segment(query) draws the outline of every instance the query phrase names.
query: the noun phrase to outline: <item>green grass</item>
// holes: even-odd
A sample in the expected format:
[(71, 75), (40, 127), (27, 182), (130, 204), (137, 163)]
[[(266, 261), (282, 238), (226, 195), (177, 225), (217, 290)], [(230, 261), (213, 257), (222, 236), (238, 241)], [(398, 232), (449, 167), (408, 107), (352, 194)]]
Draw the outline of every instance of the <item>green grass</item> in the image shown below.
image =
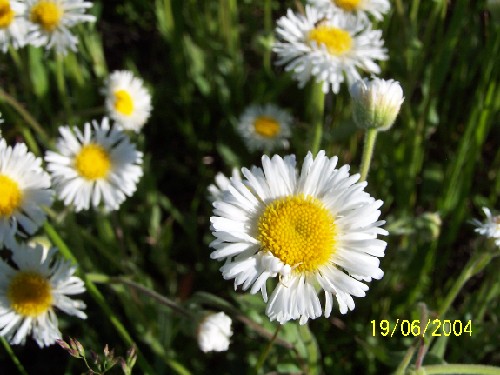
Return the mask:
[[(153, 115), (142, 133), (134, 138), (145, 154), (144, 175), (134, 196), (126, 201), (117, 212), (106, 215), (93, 211), (75, 214), (58, 203), (51, 210), (49, 222), (41, 231), (69, 258), (78, 263), (80, 275), (86, 282), (87, 321), (58, 315), (64, 338), (77, 338), (86, 348), (100, 353), (106, 343), (121, 356), (135, 342), (140, 354), (133, 373), (222, 374), (252, 373), (260, 362), (260, 373), (388, 374), (400, 369), (413, 370), (420, 340), (397, 333), (392, 337), (372, 336), (372, 322), (437, 318), (472, 322), (472, 334), (428, 339), (424, 366), (452, 363), (500, 365), (500, 297), (498, 256), (477, 269), (445, 310), (452, 289), (471, 258), (486, 251), (486, 242), (478, 238), (468, 220), (482, 217), (481, 206), (499, 209), (500, 180), (499, 73), (500, 39), (499, 20), (489, 13), (485, 1), (393, 1), (391, 12), (380, 25), (391, 58), (383, 65), (382, 77), (400, 81), (406, 99), (394, 128), (378, 136), (368, 180), (368, 193), (385, 202), (382, 216), (390, 233), (385, 257), (381, 261), (384, 279), (372, 282), (365, 298), (356, 298), (356, 309), (344, 316), (334, 312), (331, 319), (318, 319), (303, 327), (291, 322), (282, 327), (275, 345), (267, 346), (277, 327), (265, 317), (262, 297), (234, 291), (231, 282), (222, 280), (218, 263), (210, 259), (209, 203), (206, 190), (219, 170), (229, 174), (232, 167), (259, 164), (261, 155), (248, 152), (234, 131), (235, 120), (248, 104), (274, 102), (292, 111), (296, 121), (290, 152), (302, 158), (314, 143), (309, 91), (300, 89), (282, 69), (274, 67), (271, 46), (275, 20), (296, 2), (235, 0), (199, 1), (158, 0), (149, 2), (134, 0), (123, 2), (97, 1), (91, 11), (99, 18), (95, 25), (78, 26), (79, 52), (62, 57), (31, 47), (7, 53), (0, 63), (0, 88), (22, 104), (27, 116), (1, 98), (0, 109), (5, 119), (1, 133), (9, 142), (24, 141), (38, 156), (54, 146), (58, 126), (79, 124), (104, 115), (103, 97), (98, 93), (109, 71), (130, 68), (145, 80), (153, 96)], [(365, 135), (352, 124), (348, 92), (344, 86), (338, 96), (327, 95), (325, 104), (326, 114), (321, 146), (358, 172)], [(229, 352), (204, 354), (197, 348), (191, 314), (203, 310), (226, 310), (233, 318), (234, 334)], [(32, 342), (10, 348), (29, 374), (74, 374), (86, 371), (82, 361), (74, 359), (57, 346), (41, 350)], [(155, 295), (121, 282), (129, 279), (184, 307), (180, 313)], [(8, 350), (0, 349), (0, 364), (9, 374), (17, 371)]]

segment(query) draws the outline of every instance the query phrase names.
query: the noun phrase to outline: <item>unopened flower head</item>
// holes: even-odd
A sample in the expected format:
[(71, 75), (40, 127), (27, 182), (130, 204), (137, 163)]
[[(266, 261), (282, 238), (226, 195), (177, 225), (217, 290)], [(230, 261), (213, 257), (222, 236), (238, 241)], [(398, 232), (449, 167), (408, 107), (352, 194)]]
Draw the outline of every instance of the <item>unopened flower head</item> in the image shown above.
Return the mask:
[(483, 223), (476, 219), (473, 219), (472, 222), (476, 227), (475, 231), (480, 234), (486, 237), (494, 240), (496, 246), (500, 247), (500, 215), (493, 215), (488, 207), (483, 207), (483, 211), (486, 217), (486, 221)]
[(94, 120), (92, 124), (85, 123), (83, 132), (75, 127), (64, 126), (58, 129), (61, 135), (57, 143), (57, 152), (49, 151), (46, 154), (47, 169), (50, 173), (58, 196), (67, 205), (74, 204), (76, 211), (87, 210), (92, 206), (96, 208), (102, 204), (105, 211), (116, 210), (126, 198), (134, 193), (138, 182), (143, 173), (141, 164), (143, 155), (130, 140), (124, 132), (114, 127), (110, 127), (108, 118), (104, 118), (101, 124)]
[[(388, 233), (380, 227), (385, 222), (378, 220), (383, 202), (375, 199), (365, 192), (366, 182), (356, 183), (360, 175), (350, 175), (348, 164), (336, 169), (337, 157), (327, 158), (323, 150), (315, 157), (309, 152), (301, 169), (297, 170), (295, 156), (262, 156), (262, 168), (242, 169), (244, 182), (232, 180), (223, 197), (214, 203), (214, 215), (211, 219), (211, 229), (215, 239), (210, 245), (214, 250), (210, 257), (225, 262), (220, 271), (225, 279), (234, 279), (235, 288), (239, 286), (253, 294), (260, 291), (267, 304), (266, 313), (270, 319), (282, 323), (299, 318), (301, 324), (323, 315), (329, 317), (333, 307), (334, 296), (342, 314), (355, 308), (353, 297), (364, 297), (368, 287), (363, 281), (382, 278), (383, 272), (379, 267), (379, 257), (384, 256), (386, 243), (376, 237)], [(269, 278), (275, 278), (277, 284), (268, 301), (267, 286)], [(321, 290), (324, 294), (323, 306), (318, 294)]]
[(85, 292), (84, 284), (82, 280), (74, 275), (76, 268), (69, 263), (56, 256), (57, 252), (55, 248), (45, 250), (40, 244), (32, 247), (25, 245), (18, 245), (12, 248), (12, 262), (14, 267), (0, 259), (0, 336), (4, 337), (12, 344), (23, 344), (30, 334), (40, 347), (51, 345), (61, 337), (54, 307), (70, 315), (85, 319), (87, 315), (82, 311), (86, 305), (81, 300), (73, 300), (69, 296)]
[(389, 0), (308, 0), (308, 3), (329, 12), (341, 12), (348, 16), (367, 17), (367, 15), (371, 15), (378, 20), (382, 20), (384, 15), (390, 10), (390, 5)]
[(365, 129), (376, 129), (381, 131), (388, 130), (393, 124), (399, 112), (401, 106), (404, 100), (402, 88), (398, 82), (393, 80), (385, 80), (377, 78), (371, 80), (365, 79), (357, 82), (350, 86), (350, 90), (353, 106), (353, 117), (358, 127)]
[(85, 11), (94, 4), (83, 0), (26, 0), (26, 9), (25, 16), (30, 25), (28, 33), (28, 42), (33, 45), (38, 47), (45, 46), (46, 49), (54, 49), (60, 53), (66, 53), (68, 49), (75, 51), (78, 40), (76, 36), (71, 33), (70, 29), (77, 24), (85, 22), (95, 22), (95, 16), (85, 14)]
[(372, 30), (370, 24), (357, 17), (347, 17), (340, 13), (327, 13), (309, 6), (305, 6), (305, 14), (296, 14), (289, 9), (287, 15), (280, 18), (277, 23), (277, 31), (279, 42), (274, 44), (273, 49), (278, 55), (277, 65), (285, 65), (285, 70), (290, 71), (301, 88), (312, 79), (322, 84), (322, 88), (325, 93), (331, 90), (335, 93), (339, 92), (340, 86), (346, 78), (349, 85), (361, 79), (359, 70), (371, 74), (380, 74), (380, 69), (375, 60), (387, 60), (386, 50), (383, 46), (382, 34), (381, 30)]
[(151, 96), (144, 86), (142, 79), (134, 76), (132, 72), (128, 71), (116, 71), (111, 74), (106, 83), (105, 89), (106, 101), (106, 106), (109, 116), (120, 126), (126, 130), (140, 131), (148, 119), (152, 109), (151, 100)]
[(237, 168), (232, 168), (232, 176), (229, 178), (225, 176), (222, 172), (218, 172), (215, 177), (215, 184), (208, 185), (209, 196), (209, 200), (212, 202), (223, 198), (225, 192), (230, 184), (230, 178), (240, 182), (242, 181), (241, 174)]
[(276, 148), (288, 146), (288, 139), (290, 136), (290, 126), (292, 122), (292, 116), (286, 111), (281, 109), (273, 104), (268, 104), (264, 105), (252, 105), (246, 108), (238, 121), (237, 129), (249, 150), (261, 150), (270, 151)]
[(230, 339), (232, 335), (231, 325), (232, 323), (231, 318), (223, 312), (219, 312), (217, 313), (211, 313), (204, 318), (199, 325), (197, 331), (197, 339), (199, 347), (203, 352), (216, 351), (227, 351), (230, 344)]
[(16, 49), (24, 46), (28, 25), (24, 17), (25, 5), (22, 1), (10, 0), (0, 0), (0, 48), (5, 54), (10, 46)]
[(19, 143), (12, 147), (6, 145), (5, 139), (0, 139), (0, 247), (4, 242), (9, 244), (17, 234), (22, 236), (34, 234), (46, 219), (45, 208), (51, 205), (53, 200), (53, 192), (50, 188), (50, 177), (42, 168), (42, 159), (29, 152), (25, 144)]

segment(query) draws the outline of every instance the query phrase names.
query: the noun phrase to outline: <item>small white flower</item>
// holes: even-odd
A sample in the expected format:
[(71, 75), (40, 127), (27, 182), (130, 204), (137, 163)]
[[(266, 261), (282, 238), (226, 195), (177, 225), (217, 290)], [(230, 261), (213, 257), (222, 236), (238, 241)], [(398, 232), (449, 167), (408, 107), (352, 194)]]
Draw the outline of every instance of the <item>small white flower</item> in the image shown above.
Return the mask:
[(104, 92), (106, 96), (106, 108), (111, 118), (124, 129), (139, 132), (149, 118), (152, 109), (151, 100), (151, 96), (144, 86), (142, 79), (136, 77), (129, 71), (115, 71), (108, 78)]
[(243, 139), (246, 145), (249, 150), (261, 150), (270, 151), (278, 147), (287, 147), (290, 134), (290, 127), (292, 120), (291, 115), (286, 111), (281, 109), (273, 104), (268, 104), (264, 105), (252, 105), (247, 107), (239, 119), (237, 127), (238, 132)]
[(42, 159), (29, 152), (25, 144), (18, 143), (13, 148), (7, 145), (4, 139), (0, 139), (0, 246), (5, 242), (10, 243), (16, 234), (23, 236), (33, 234), (46, 219), (44, 208), (50, 206), (53, 200), (53, 192), (50, 188), (50, 177), (42, 168)]
[(393, 124), (399, 112), (401, 106), (404, 101), (403, 92), (399, 82), (392, 80), (385, 80), (377, 78), (370, 80), (365, 78), (364, 80), (354, 83), (350, 88), (350, 92), (353, 102), (353, 117), (358, 127), (366, 129), (376, 129), (382, 131), (388, 130)]
[(472, 222), (476, 227), (475, 231), (485, 237), (494, 239), (496, 246), (500, 247), (500, 215), (494, 216), (492, 215), (490, 210), (486, 207), (483, 207), (483, 211), (486, 217), (486, 221), (483, 223), (476, 219), (473, 219)]
[(389, 0), (307, 0), (310, 4), (322, 9), (335, 12), (342, 12), (346, 15), (352, 15), (365, 18), (368, 13), (378, 20), (382, 20), (384, 15), (390, 10), (390, 5)]
[[(210, 201), (215, 201), (222, 198), (225, 192), (230, 184), (230, 178), (226, 177), (222, 172), (218, 172), (215, 177), (215, 184), (208, 185), (209, 197)], [(241, 182), (242, 181), (240, 171), (236, 168), (232, 168), (232, 174), (231, 179)]]
[(24, 17), (25, 5), (22, 1), (8, 0), (0, 0), (0, 48), (5, 54), (10, 46), (16, 49), (24, 46), (28, 25)]
[(46, 49), (54, 49), (59, 53), (65, 53), (69, 49), (75, 52), (78, 39), (71, 33), (70, 28), (80, 23), (87, 22), (95, 22), (95, 17), (91, 15), (86, 15), (84, 12), (94, 4), (83, 0), (25, 0), (27, 6), (25, 14), (26, 19), (30, 24), (27, 41), (31, 44), (37, 47), (45, 46)]
[(232, 336), (231, 323), (232, 323), (231, 318), (222, 312), (213, 313), (205, 317), (198, 326), (197, 337), (199, 347), (203, 352), (216, 351), (227, 351), (230, 344), (230, 337)]
[(289, 9), (287, 15), (280, 18), (277, 23), (277, 33), (280, 41), (274, 44), (273, 49), (278, 55), (277, 65), (285, 65), (285, 71), (291, 71), (293, 76), (301, 88), (312, 79), (321, 84), (325, 93), (331, 90), (335, 93), (339, 92), (340, 86), (346, 78), (349, 85), (361, 79), (359, 70), (372, 74), (380, 74), (380, 69), (375, 60), (387, 60), (387, 51), (383, 46), (382, 34), (381, 30), (372, 30), (369, 23), (358, 17), (347, 17), (340, 13), (326, 13), (306, 5), (305, 15), (292, 13)]
[(74, 204), (77, 211), (87, 210), (92, 206), (96, 209), (102, 202), (105, 210), (116, 210), (126, 198), (134, 193), (138, 182), (143, 173), (141, 165), (143, 155), (130, 140), (126, 134), (115, 127), (111, 128), (108, 119), (104, 118), (101, 124), (94, 120), (92, 124), (85, 123), (83, 133), (75, 127), (71, 128), (67, 126), (58, 128), (61, 135), (57, 143), (57, 152), (47, 151), (45, 158), (47, 169), (50, 173), (58, 196), (66, 205)]
[(77, 269), (56, 256), (56, 249), (44, 250), (40, 244), (33, 247), (18, 245), (12, 248), (12, 258), (15, 268), (0, 259), (0, 336), (4, 337), (12, 344), (23, 344), (27, 336), (31, 335), (40, 347), (51, 345), (61, 337), (54, 308), (82, 319), (86, 319), (86, 314), (82, 311), (86, 306), (81, 300), (74, 300), (68, 297), (85, 291), (83, 280), (73, 275)]
[[(323, 314), (330, 317), (334, 296), (342, 314), (355, 308), (353, 297), (363, 297), (369, 286), (360, 281), (369, 281), (373, 278), (380, 279), (383, 275), (378, 257), (384, 256), (386, 242), (377, 239), (377, 235), (387, 235), (386, 231), (379, 227), (386, 222), (378, 220), (382, 203), (364, 192), (367, 182), (356, 183), (360, 174), (350, 176), (348, 164), (336, 170), (337, 158), (326, 158), (324, 151), (320, 151), (315, 159), (309, 152), (299, 173), (293, 155), (282, 158), (276, 155), (272, 158), (262, 156), (262, 168), (242, 169), (244, 181), (231, 180), (222, 198), (214, 202), (214, 214), (211, 218), (211, 230), (216, 239), (209, 245), (214, 249), (210, 258), (224, 261), (221, 271), (224, 279), (234, 279), (235, 288), (239, 286), (253, 294), (260, 291), (267, 304), (266, 312), (271, 320), (276, 320), (282, 324), (290, 320), (299, 319), (302, 324)], [(277, 284), (268, 302), (267, 280), (275, 277)], [(318, 296), (319, 291), (324, 291), (324, 307)]]

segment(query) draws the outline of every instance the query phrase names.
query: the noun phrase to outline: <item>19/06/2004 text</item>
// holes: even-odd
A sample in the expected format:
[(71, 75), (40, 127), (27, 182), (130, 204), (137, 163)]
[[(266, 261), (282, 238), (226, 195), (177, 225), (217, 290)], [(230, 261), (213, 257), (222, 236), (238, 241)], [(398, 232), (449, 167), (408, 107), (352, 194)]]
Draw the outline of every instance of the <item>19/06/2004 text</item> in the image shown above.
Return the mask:
[(426, 335), (433, 336), (451, 336), (449, 335), (460, 336), (465, 333), (472, 337), (472, 321), (470, 320), (463, 322), (459, 320), (450, 321), (452, 320), (428, 319), (427, 321), (413, 320), (414, 321), (396, 319), (397, 321), (381, 320), (378, 325), (376, 320), (371, 320), (372, 328), (372, 335), (375, 336), (379, 333), (383, 336), (388, 336), (393, 337), (399, 330), (403, 336), (420, 336), (425, 337)]

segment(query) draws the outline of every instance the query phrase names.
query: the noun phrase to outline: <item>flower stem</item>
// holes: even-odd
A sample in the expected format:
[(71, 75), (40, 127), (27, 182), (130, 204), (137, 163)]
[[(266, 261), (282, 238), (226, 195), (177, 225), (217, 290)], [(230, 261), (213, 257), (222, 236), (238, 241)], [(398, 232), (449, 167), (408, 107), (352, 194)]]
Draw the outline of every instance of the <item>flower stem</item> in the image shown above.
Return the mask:
[(467, 364), (444, 364), (442, 365), (432, 365), (423, 367), (415, 374), (424, 374), (428, 375), (439, 374), (459, 374), (482, 375), (498, 375), (500, 372), (500, 368), (498, 367), (485, 365)]
[(17, 100), (6, 92), (0, 87), (0, 100), (2, 100), (12, 107), (26, 122), (39, 136), (46, 145), (50, 145), (50, 139), (49, 137), (43, 128), (31, 115)]
[(22, 364), (19, 360), (16, 355), (13, 351), (9, 343), (2, 337), (0, 337), (0, 341), (1, 341), (3, 345), (5, 350), (8, 354), (11, 359), (14, 363), (20, 375), (28, 375)]
[(377, 137), (377, 129), (370, 129), (366, 131), (364, 142), (364, 147), (361, 164), (360, 168), (360, 172), (361, 176), (359, 181), (361, 182), (366, 180), (370, 167), (372, 157), (374, 150)]
[(253, 374), (258, 374), (264, 363), (269, 354), (273, 344), (277, 337), (282, 326), (283, 325), (279, 324), (276, 329), (275, 333), (269, 341), (266, 346), (261, 353), (259, 357), (255, 368)]
[[(264, 0), (264, 34), (266, 38), (271, 35), (272, 21), (272, 0)], [(265, 46), (263, 54), (263, 65), (266, 72), (269, 73), (271, 72), (271, 50)]]
[(483, 269), (491, 260), (492, 256), (489, 252), (485, 251), (483, 252), (479, 251), (471, 258), (464, 268), (461, 273), (448, 293), (442, 305), (438, 312), (438, 317), (443, 317), (447, 312), (449, 308), (464, 285), (467, 281)]
[(313, 82), (310, 87), (309, 102), (309, 106), (308, 110), (310, 122), (311, 125), (314, 129), (314, 135), (311, 147), (311, 152), (315, 155), (320, 150), (321, 142), (323, 134), (324, 120), (324, 113), (325, 95), (322, 89), (322, 83)]

